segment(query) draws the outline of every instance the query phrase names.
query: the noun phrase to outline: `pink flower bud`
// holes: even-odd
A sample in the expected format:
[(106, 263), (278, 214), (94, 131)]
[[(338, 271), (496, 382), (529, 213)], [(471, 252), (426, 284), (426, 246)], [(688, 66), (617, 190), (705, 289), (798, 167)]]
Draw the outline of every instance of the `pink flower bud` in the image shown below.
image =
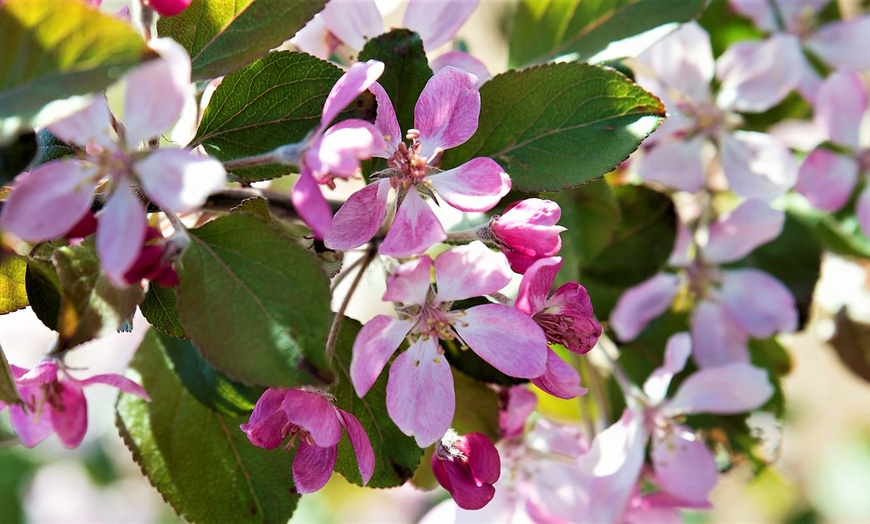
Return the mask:
[(172, 265), (174, 257), (167, 254), (167, 244), (161, 233), (155, 227), (147, 227), (144, 244), (138, 256), (132, 266), (124, 275), (124, 280), (129, 284), (136, 284), (145, 279), (167, 287), (175, 287), (178, 283), (178, 277)]
[(185, 10), (190, 4), (192, 0), (146, 0), (146, 2), (151, 8), (162, 16), (174, 16)]
[(498, 452), (492, 442), (482, 433), (472, 433), (461, 437), (450, 429), (437, 445), (432, 461), (433, 472), (440, 485), (446, 489), (460, 508), (471, 510), (481, 509), (488, 504), (495, 494), (494, 484), (500, 477), (501, 462)]
[(561, 248), (560, 234), (566, 228), (555, 225), (561, 217), (561, 208), (553, 201), (532, 198), (511, 204), (503, 215), (494, 217), (490, 223), (490, 231), (493, 238), (505, 252), (513, 271), (523, 273), (538, 259), (556, 255)]

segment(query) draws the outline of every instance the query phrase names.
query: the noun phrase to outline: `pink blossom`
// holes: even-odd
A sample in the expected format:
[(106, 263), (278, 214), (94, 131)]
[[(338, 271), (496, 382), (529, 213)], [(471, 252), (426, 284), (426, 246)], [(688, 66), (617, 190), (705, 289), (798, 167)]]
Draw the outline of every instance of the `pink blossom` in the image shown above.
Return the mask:
[(225, 185), (224, 166), (214, 160), (185, 149), (161, 149), (143, 152), (139, 150), (140, 143), (158, 137), (171, 126), (178, 116), (190, 86), (190, 60), (186, 51), (170, 39), (156, 39), (148, 44), (162, 56), (133, 70), (126, 78), (125, 107), (126, 127), (117, 129), (117, 136), (113, 135), (114, 121), (104, 97), (98, 96), (84, 109), (49, 126), (51, 131), (66, 142), (80, 146), (87, 151), (83, 159), (66, 158), (47, 163), (17, 177), (0, 216), (0, 227), (29, 242), (40, 242), (63, 236), (89, 212), (96, 188), (105, 180), (109, 195), (99, 217), (96, 244), (104, 272), (113, 284), (120, 287), (126, 284), (123, 277), (134, 264), (146, 235), (145, 207), (134, 189), (135, 185), (167, 213), (191, 212), (199, 208), (210, 193)]
[(507, 388), (501, 388), (500, 393), (499, 426), (502, 436), (506, 438), (512, 438), (522, 435), (526, 421), (537, 405), (537, 396), (524, 385), (517, 385)]
[(297, 492), (303, 494), (316, 492), (328, 482), (335, 464), (338, 444), (342, 437), (342, 427), (346, 430), (357, 457), (360, 474), (364, 484), (369, 481), (374, 471), (375, 455), (364, 429), (357, 419), (350, 413), (334, 406), (332, 397), (317, 390), (269, 388), (258, 400), (248, 422), (239, 426), (254, 445), (266, 449), (276, 449), (289, 435), (290, 439), (284, 446), (285, 451), (291, 448), (298, 442), (299, 446), (292, 468)]
[(561, 210), (558, 204), (552, 201), (532, 198), (510, 204), (502, 215), (493, 217), (489, 224), (489, 229), (494, 240), (502, 249), (515, 272), (522, 274), (538, 259), (555, 255), (561, 250), (561, 239), (559, 235), (566, 228), (556, 225), (561, 216)]
[[(517, 378), (537, 378), (546, 371), (547, 349), (545, 334), (528, 316), (513, 308), (499, 304), (483, 304), (463, 310), (450, 309), (454, 301), (497, 292), (510, 281), (510, 270), (503, 256), (488, 249), (479, 241), (444, 252), (433, 261), (428, 255), (403, 264), (388, 278), (386, 293), (383, 298), (397, 303), (398, 318), (378, 315), (364, 325), (354, 343), (350, 374), (356, 392), (361, 397), (366, 394), (396, 350), (407, 336), (411, 342), (411, 346), (392, 361), (387, 388), (387, 410), (396, 425), (406, 434), (413, 435), (421, 447), (431, 445), (446, 432), (452, 422), (455, 406), (452, 374), (439, 340), (456, 340), (501, 372)], [(434, 287), (429, 281), (433, 264), (435, 275)]]
[(463, 211), (486, 211), (495, 206), (511, 187), (509, 177), (494, 160), (483, 157), (475, 158), (456, 168), (444, 171), (436, 167), (443, 151), (468, 141), (477, 129), (481, 101), (475, 76), (448, 66), (434, 75), (425, 86), (415, 107), (415, 129), (408, 131), (409, 145), (400, 141), (401, 133), (392, 104), (380, 84), (371, 86), (378, 100), (378, 115), (375, 124), (387, 143), (387, 149), (380, 156), (388, 159), (388, 170), (374, 176), (371, 184), (352, 195), (334, 217), (331, 233), (325, 237), (325, 246), (335, 249), (350, 249), (360, 246), (372, 239), (386, 217), (390, 189), (397, 190), (399, 204), (393, 224), (380, 247), (381, 254), (397, 257), (419, 254), (446, 237), (443, 227), (423, 196), (438, 197), (456, 209)]
[(498, 452), (489, 438), (480, 433), (471, 433), (460, 437), (455, 431), (449, 430), (436, 445), (436, 451), (432, 458), (432, 469), (435, 477), (439, 484), (450, 493), (453, 499), (460, 508), (471, 510), (480, 509), (490, 502), (495, 494), (494, 484), (499, 480), (501, 464)]
[[(92, 384), (105, 384), (147, 400), (151, 400), (141, 386), (118, 374), (100, 374), (83, 380), (75, 379), (59, 366), (55, 360), (45, 360), (29, 371), (14, 365), (10, 366), (24, 406), (9, 405), (11, 423), (22, 444), (28, 447), (34, 447), (54, 432), (64, 446), (71, 449), (77, 447), (82, 441), (87, 429), (88, 420), (86, 399), (83, 392), (83, 388)], [(0, 411), (8, 405), (0, 402)]]
[(171, 244), (167, 243), (163, 236), (157, 228), (149, 226), (146, 232), (145, 241), (137, 258), (133, 265), (123, 277), (127, 284), (135, 284), (144, 279), (166, 287), (175, 287), (178, 283), (178, 276), (172, 265), (172, 261), (178, 254)]
[(147, 4), (158, 13), (162, 16), (166, 16), (166, 17), (178, 15), (188, 7), (192, 0), (146, 0)]

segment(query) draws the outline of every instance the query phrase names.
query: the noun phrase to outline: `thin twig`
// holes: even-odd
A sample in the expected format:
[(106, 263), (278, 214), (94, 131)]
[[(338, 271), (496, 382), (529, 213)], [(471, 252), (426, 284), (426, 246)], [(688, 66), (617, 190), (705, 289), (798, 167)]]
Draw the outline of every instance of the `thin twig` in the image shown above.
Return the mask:
[(326, 352), (327, 358), (331, 360), (334, 355), (337, 336), (347, 307), (353, 295), (367, 268), (377, 255), (377, 249), (373, 246), (366, 252), (358, 273), (354, 279), (338, 311), (337, 311), (329, 332), (326, 347)]

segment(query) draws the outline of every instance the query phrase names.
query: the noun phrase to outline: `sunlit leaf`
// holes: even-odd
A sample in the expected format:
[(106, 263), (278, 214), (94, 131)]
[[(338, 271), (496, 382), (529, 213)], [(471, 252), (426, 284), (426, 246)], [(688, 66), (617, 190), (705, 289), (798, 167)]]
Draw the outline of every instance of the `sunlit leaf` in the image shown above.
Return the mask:
[(22, 257), (14, 256), (6, 256), (0, 263), (0, 314), (4, 314), (19, 310), (29, 305), (26, 289), (25, 281), (25, 277), (27, 265), (25, 261)]

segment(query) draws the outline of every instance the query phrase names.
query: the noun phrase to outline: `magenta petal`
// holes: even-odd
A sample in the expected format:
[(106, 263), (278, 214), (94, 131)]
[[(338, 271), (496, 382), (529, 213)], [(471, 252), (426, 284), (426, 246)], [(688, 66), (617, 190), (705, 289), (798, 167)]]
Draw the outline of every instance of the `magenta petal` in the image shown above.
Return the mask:
[(368, 39), (377, 36), (383, 32), (383, 23), (382, 16), (374, 0), (332, 0), (321, 13), (330, 31), (340, 40), (355, 50), (361, 50)]
[(670, 306), (680, 287), (680, 280), (678, 276), (670, 273), (660, 273), (642, 283), (627, 290), (619, 299), (610, 316), (610, 326), (616, 333), (619, 339), (623, 341), (631, 341), (640, 334), (650, 321), (664, 313)]
[(380, 254), (400, 258), (422, 253), (435, 244), (447, 238), (442, 225), (428, 203), (419, 194), (413, 186), (397, 210), (396, 217), (379, 250)]
[(144, 242), (146, 229), (145, 209), (142, 203), (125, 180), (121, 180), (109, 197), (105, 207), (99, 216), (99, 222), (96, 238), (96, 246), (103, 270), (110, 282), (117, 287), (126, 287), (124, 276), (136, 261)]
[(353, 415), (346, 411), (338, 409), (340, 420), (344, 426), (348, 434), (349, 439), (354, 449), (357, 459), (360, 473), (364, 485), (370, 480), (374, 472), (375, 462), (376, 458), (369, 439), (363, 427), (358, 420)]
[(442, 253), (435, 259), (435, 279), (438, 290), (435, 298), (436, 302), (449, 302), (489, 294), (499, 291), (509, 283), (511, 278), (511, 273), (504, 256), (487, 248), (484, 244), (477, 240), (467, 245), (456, 247)]
[(252, 444), (265, 449), (275, 449), (280, 445), (289, 433), (290, 425), (286, 414), (281, 406), (285, 395), (286, 390), (279, 388), (268, 388), (257, 401), (248, 422), (240, 425), (240, 429), (246, 433)]
[(29, 173), (24, 173), (18, 176), (0, 214), (0, 227), (29, 242), (39, 242), (61, 237), (73, 227), (89, 211), (97, 183), (97, 167), (90, 163), (78, 160), (67, 159), (50, 162), (40, 166)]
[(402, 25), (418, 33), (423, 41), (426, 51), (431, 51), (451, 41), (462, 25), (469, 17), (477, 6), (479, 0), (409, 0), (407, 9), (404, 16)]
[(747, 345), (748, 341), (748, 335), (738, 327), (719, 303), (702, 300), (692, 313), (691, 326), (693, 353), (693, 359), (699, 367), (717, 366), (734, 362), (747, 362), (749, 358)]
[(532, 383), (547, 393), (556, 397), (563, 399), (572, 399), (585, 394), (589, 391), (587, 388), (580, 387), (581, 378), (576, 370), (560, 358), (552, 349), (548, 348), (546, 367), (546, 372), (539, 377), (531, 379)]
[(458, 210), (472, 212), (481, 212), (490, 210), (510, 191), (511, 185), (510, 178), (496, 162), (489, 158), (483, 157), (477, 157), (455, 168), (427, 177), (438, 196)]
[(66, 448), (72, 449), (77, 447), (83, 439), (87, 429), (88, 420), (86, 399), (81, 388), (67, 380), (59, 380), (61, 407), (56, 408), (47, 402), (42, 406), (48, 411), (54, 431), (56, 431), (61, 442)]
[(767, 371), (753, 366), (747, 363), (732, 363), (725, 365), (709, 367), (698, 370), (683, 381), (674, 396), (662, 406), (661, 412), (670, 416), (697, 413), (733, 414), (749, 411), (760, 407), (775, 393), (769, 381)]
[(412, 321), (396, 319), (385, 315), (378, 315), (367, 322), (360, 331), (353, 345), (350, 372), (351, 380), (358, 396), (363, 397), (378, 378), (387, 362), (399, 346), (412, 327)]
[[(358, 96), (370, 88), (382, 74), (384, 70), (384, 64), (376, 60), (370, 60), (366, 62), (355, 62), (336, 83), (331, 90), (323, 107), (321, 122), (321, 130), (329, 125), (341, 111), (351, 103)], [(333, 13), (334, 9), (328, 6), (322, 14), (329, 25), (334, 19)], [(365, 4), (361, 2), (355, 2), (343, 5), (343, 9), (353, 9), (353, 5)], [(347, 13), (342, 13), (341, 20), (349, 20)], [(377, 22), (381, 21), (378, 13)], [(378, 35), (379, 31), (370, 36)]]
[[(25, 412), (19, 405), (10, 405), (9, 407), (11, 424), (21, 444), (29, 448), (33, 448), (47, 438), (53, 431), (50, 415), (45, 412), (35, 413)], [(22, 397), (26, 395), (25, 391), (21, 391)]]
[(757, 247), (771, 241), (780, 235), (785, 219), (785, 215), (783, 211), (772, 208), (762, 201), (750, 199), (729, 213), (722, 216), (710, 226), (708, 244), (704, 250), (705, 259), (710, 262), (721, 263), (731, 262), (742, 258), (751, 252)]
[(344, 250), (351, 249), (362, 245), (371, 240), (380, 228), (386, 215), (390, 185), (388, 180), (382, 180), (368, 185), (350, 196), (333, 218), (331, 227), (324, 238), (325, 245), (331, 249)]
[(459, 448), (466, 456), (473, 476), (478, 486), (485, 483), (492, 484), (497, 482), (500, 476), (501, 470), (501, 463), (499, 454), (497, 450), (490, 439), (483, 434), (474, 432), (463, 436), (457, 444)]
[(859, 165), (856, 159), (825, 149), (818, 148), (812, 151), (804, 160), (799, 169), (798, 180), (795, 189), (805, 197), (815, 207), (824, 211), (833, 212), (843, 207), (850, 197), (858, 179)]
[(407, 351), (399, 355), (391, 365), (387, 390), (387, 408), (389, 415), (403, 433), (414, 437), (419, 447), (426, 447), (434, 443), (446, 433), (453, 419), (455, 408), (455, 396), (452, 376), (449, 364), (438, 348), (437, 339), (420, 337)]
[(547, 355), (548, 345), (543, 331), (530, 317), (515, 309), (499, 304), (484, 304), (467, 309), (464, 316), (454, 323), (453, 327), (465, 343), (478, 355), (498, 370), (512, 377), (525, 378), (536, 378), (547, 372)]
[(336, 408), (320, 393), (295, 389), (289, 389), (285, 391), (282, 408), (287, 415), (288, 421), (308, 431), (315, 445), (323, 447), (336, 446), (341, 439), (342, 432)]
[(95, 144), (106, 150), (114, 150), (118, 147), (115, 142), (112, 126), (112, 116), (104, 95), (96, 95), (90, 104), (78, 111), (48, 126), (49, 130), (64, 142), (77, 145), (83, 148)]
[(307, 168), (303, 167), (302, 171), (291, 192), (291, 200), (296, 211), (305, 224), (309, 226), (316, 237), (321, 239), (330, 234), (333, 220), (332, 212), (319, 186), (314, 179), (312, 174)]
[(17, 377), (15, 382), (19, 387), (26, 386), (44, 385), (54, 382), (58, 380), (58, 366), (54, 360), (50, 359), (42, 361), (33, 368), (25, 373)]
[(689, 333), (682, 332), (672, 335), (667, 342), (664, 363), (651, 374), (643, 384), (643, 390), (652, 404), (660, 404), (665, 398), (673, 376), (683, 370), (687, 360), (691, 353), (691, 338)]
[(698, 438), (689, 427), (677, 425), (670, 431), (665, 431), (661, 438), (653, 438), (651, 458), (659, 488), (680, 499), (695, 505), (704, 505), (708, 503), (708, 495), (718, 481), (719, 472), (712, 454), (703, 441)]
[(639, 159), (637, 170), (640, 177), (647, 181), (655, 182), (671, 188), (695, 193), (702, 188), (706, 178), (704, 164), (702, 156), (704, 140), (701, 136), (685, 140), (677, 141), (661, 141), (648, 150)]
[[(402, 131), (399, 125), (395, 111), (389, 96), (384, 89), (379, 83), (376, 82), (370, 86), (369, 90), (375, 95), (377, 103), (377, 114), (374, 126), (383, 136), (385, 141), (388, 145), (389, 151), (395, 151), (403, 139)], [(378, 156), (388, 158), (391, 153), (385, 152)]]
[(855, 148), (859, 147), (859, 133), (863, 117), (868, 107), (868, 98), (866, 88), (861, 78), (857, 73), (850, 71), (838, 71), (827, 78), (822, 85), (817, 97), (815, 107), (815, 120), (826, 133), (830, 140), (836, 144)]
[(459, 145), (467, 141), (477, 131), (480, 108), (480, 96), (478, 90), (478, 78), (472, 74), (452, 67), (447, 67), (434, 74), (423, 89), (415, 107), (415, 128), (420, 132), (421, 156), (432, 158), (438, 150), (445, 150)]
[(426, 303), (431, 284), (432, 259), (426, 255), (417, 259), (402, 264), (387, 278), (386, 291), (383, 296), (383, 300), (408, 304), (422, 305)]
[(544, 309), (547, 298), (556, 276), (562, 265), (562, 257), (549, 257), (538, 260), (527, 269), (520, 283), (514, 307), (531, 317)]
[(337, 451), (337, 446), (333, 445), (325, 447), (312, 445), (303, 439), (300, 443), (292, 467), (294, 483), (299, 494), (306, 494), (316, 492), (326, 485), (330, 478), (336, 461)]
[(797, 178), (797, 170), (792, 153), (776, 138), (768, 134), (746, 131), (737, 131), (730, 135), (723, 135), (721, 142), (721, 157), (723, 169), (731, 190), (740, 195), (749, 198), (755, 198), (767, 201), (782, 195), (793, 186)]
[(119, 374), (100, 374), (81, 380), (73, 379), (81, 388), (93, 384), (102, 384), (114, 387), (126, 393), (131, 394), (150, 401), (150, 398), (146, 391), (137, 383)]
[(185, 213), (194, 211), (203, 205), (210, 194), (224, 187), (226, 180), (226, 172), (221, 163), (209, 157), (200, 155), (190, 150), (183, 149), (161, 148), (134, 164), (134, 170), (138, 175), (143, 191), (149, 197), (165, 211), (172, 213)]
[(721, 302), (731, 317), (743, 331), (757, 338), (769, 337), (776, 333), (791, 332), (797, 329), (798, 316), (794, 298), (790, 291), (778, 280), (765, 272), (754, 269), (724, 270), (722, 277)]

